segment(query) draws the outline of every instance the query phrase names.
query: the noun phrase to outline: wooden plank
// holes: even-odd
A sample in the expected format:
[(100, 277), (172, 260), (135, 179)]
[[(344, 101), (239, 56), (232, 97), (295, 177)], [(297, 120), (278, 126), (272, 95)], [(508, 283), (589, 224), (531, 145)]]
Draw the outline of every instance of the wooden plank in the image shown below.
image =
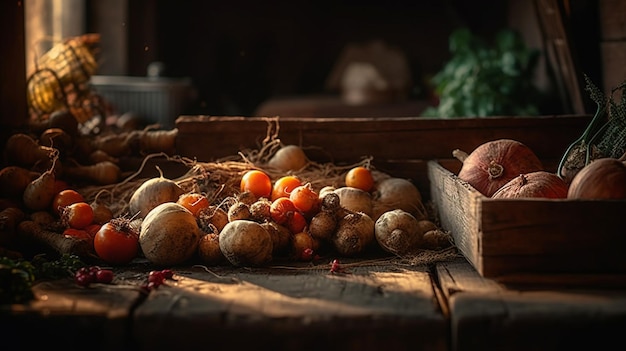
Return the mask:
[(83, 349), (87, 347), (91, 350), (116, 350), (128, 349), (132, 342), (132, 336), (128, 326), (134, 305), (141, 300), (141, 295), (137, 288), (100, 284), (86, 289), (76, 286), (70, 278), (56, 281), (41, 282), (33, 286), (34, 300), (24, 304), (0, 305), (0, 328), (4, 345), (17, 345), (21, 348), (28, 349), (38, 347), (46, 349), (56, 346), (66, 349)]
[(141, 349), (172, 347), (180, 348), (204, 343), (212, 348), (244, 348), (262, 345), (273, 350), (327, 350), (377, 350), (384, 348), (403, 350), (413, 349), (438, 350), (447, 349), (447, 323), (436, 301), (430, 275), (425, 267), (416, 268), (358, 264), (348, 268), (347, 274), (331, 274), (325, 265), (321, 268), (271, 267), (237, 271), (232, 269), (212, 267), (210, 272), (197, 268), (178, 273), (176, 285), (157, 291), (136, 310), (134, 321), (134, 335)]
[(565, 26), (559, 0), (535, 0), (539, 22), (540, 22), (545, 42), (545, 50), (551, 65), (556, 71), (556, 82), (563, 104), (564, 111), (576, 114), (585, 114), (585, 106), (582, 96), (582, 91), (579, 81), (579, 71), (571, 51), (571, 46), (570, 39)]
[(607, 349), (611, 346), (623, 342), (621, 334), (626, 320), (626, 293), (622, 290), (543, 289), (535, 288), (523, 289), (510, 289), (483, 278), (467, 263), (457, 262), (443, 262), (436, 265), (436, 269), (442, 291), (447, 292), (451, 319), (451, 349), (459, 351), (466, 350), (528, 350)]
[(363, 157), (371, 156), (376, 160), (426, 160), (451, 157), (452, 151), (457, 148), (468, 151), (489, 140), (501, 138), (509, 138), (521, 141), (531, 147), (541, 159), (553, 159), (561, 156), (569, 144), (580, 135), (590, 120), (590, 115), (573, 116), (499, 117), (446, 119), (406, 117), (386, 118), (303, 118), (281, 117), (266, 118), (262, 117), (182, 116), (177, 119), (176, 126), (179, 130), (176, 145), (177, 152), (182, 156), (207, 161), (235, 155), (244, 149), (258, 149), (268, 134), (276, 133), (283, 143), (302, 145), (311, 159), (320, 162), (354, 163)]

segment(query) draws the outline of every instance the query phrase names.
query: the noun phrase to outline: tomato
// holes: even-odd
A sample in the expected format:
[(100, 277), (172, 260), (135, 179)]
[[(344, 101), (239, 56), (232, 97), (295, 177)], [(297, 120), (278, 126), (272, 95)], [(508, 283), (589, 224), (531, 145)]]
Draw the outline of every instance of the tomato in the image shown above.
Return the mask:
[(287, 175), (289, 176), (284, 176), (278, 179), (274, 184), (271, 193), (271, 197), (269, 198), (273, 201), (281, 197), (285, 197), (289, 198), (290, 194), (294, 189), (302, 184), (301, 180), (297, 176), (291, 175)]
[(93, 223), (94, 215), (93, 209), (88, 203), (84, 202), (77, 202), (63, 208), (62, 215), (63, 222), (67, 224), (69, 227), (77, 229), (82, 229)]
[(132, 228), (128, 219), (118, 218), (105, 223), (96, 234), (94, 238), (94, 248), (97, 255), (103, 260), (108, 263), (118, 265), (126, 264), (133, 260), (139, 252), (139, 234)]
[(92, 238), (89, 233), (85, 230), (82, 229), (68, 228), (63, 231), (63, 235), (66, 236), (72, 237), (83, 240), (88, 240), (86, 241), (92, 242)]
[(306, 218), (300, 213), (300, 212), (296, 211), (295, 212), (291, 212), (291, 215), (289, 215), (286, 221), (286, 224), (290, 232), (293, 234), (302, 232), (305, 228), (307, 224)]
[(186, 193), (181, 195), (177, 201), (177, 203), (181, 205), (191, 212), (195, 217), (198, 217), (199, 213), (210, 206), (210, 203), (207, 197), (202, 194), (198, 193)]
[(345, 182), (346, 186), (351, 187), (357, 188), (368, 192), (373, 189), (374, 181), (373, 176), (370, 170), (363, 166), (358, 166), (353, 168), (348, 171), (345, 177)]
[(289, 197), (294, 204), (297, 209), (302, 212), (307, 214), (315, 212), (319, 209), (320, 203), (319, 196), (317, 192), (313, 190), (310, 183), (306, 183), (306, 184), (296, 187), (291, 193)]
[(102, 225), (97, 223), (92, 223), (84, 228), (83, 230), (87, 232), (90, 236), (91, 239), (93, 240), (93, 239), (98, 231), (99, 231)]
[(270, 215), (272, 219), (278, 224), (286, 224), (290, 216), (292, 216), (291, 212), (297, 212), (297, 210), (293, 203), (289, 198), (285, 197), (281, 197), (272, 202), (270, 209)]
[(52, 203), (52, 212), (58, 216), (60, 216), (63, 209), (68, 206), (75, 203), (80, 202), (86, 202), (83, 196), (75, 190), (71, 189), (66, 189), (56, 193)]
[(240, 184), (240, 188), (241, 192), (250, 192), (258, 198), (264, 197), (269, 199), (272, 189), (272, 184), (269, 175), (262, 171), (258, 170), (248, 170), (242, 177)]

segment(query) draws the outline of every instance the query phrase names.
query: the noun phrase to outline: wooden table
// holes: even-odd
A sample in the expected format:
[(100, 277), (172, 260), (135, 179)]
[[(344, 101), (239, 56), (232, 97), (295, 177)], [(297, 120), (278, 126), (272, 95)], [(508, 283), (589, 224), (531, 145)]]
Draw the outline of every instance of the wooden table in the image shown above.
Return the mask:
[(276, 350), (515, 350), (602, 349), (621, 343), (626, 322), (626, 291), (619, 289), (591, 289), (560, 287), (507, 287), (494, 281), (481, 278), (463, 257), (453, 256), (428, 264), (414, 264), (396, 259), (343, 262), (344, 273), (331, 273), (327, 262), (267, 266), (262, 268), (207, 267), (197, 266), (174, 268), (175, 280), (148, 293), (138, 289), (152, 267), (140, 260), (116, 272), (115, 284), (79, 288), (70, 279), (38, 283), (33, 287), (37, 299), (28, 304), (1, 306), (0, 317), (3, 345), (14, 345), (22, 348), (37, 347), (90, 350), (146, 350), (203, 348), (207, 350), (257, 348)]

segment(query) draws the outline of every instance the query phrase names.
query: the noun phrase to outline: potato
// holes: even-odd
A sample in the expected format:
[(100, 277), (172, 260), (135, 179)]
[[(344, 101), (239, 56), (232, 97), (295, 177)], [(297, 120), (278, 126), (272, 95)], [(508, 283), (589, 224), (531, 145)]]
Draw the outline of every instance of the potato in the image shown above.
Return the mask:
[(271, 236), (267, 229), (255, 221), (242, 219), (229, 222), (221, 231), (219, 237), (219, 245), (222, 252), (229, 262), (236, 266), (260, 266), (271, 261), (273, 249), (273, 241)]
[(197, 224), (195, 216), (183, 206), (174, 202), (166, 202), (157, 206), (149, 212), (141, 223), (139, 241), (143, 253), (148, 260), (157, 265), (162, 266), (168, 266), (181, 264), (189, 260), (196, 252), (201, 235), (201, 231)]

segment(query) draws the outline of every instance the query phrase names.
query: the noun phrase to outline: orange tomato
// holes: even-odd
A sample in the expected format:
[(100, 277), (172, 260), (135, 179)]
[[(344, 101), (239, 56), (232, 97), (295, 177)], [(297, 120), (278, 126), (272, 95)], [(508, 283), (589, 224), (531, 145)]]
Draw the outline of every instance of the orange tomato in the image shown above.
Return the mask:
[(264, 197), (268, 199), (272, 191), (272, 185), (270, 177), (265, 172), (258, 170), (248, 170), (242, 177), (240, 184), (240, 188), (241, 192), (250, 192), (258, 198)]
[(373, 176), (370, 170), (363, 166), (358, 166), (353, 168), (348, 171), (345, 177), (345, 182), (346, 186), (351, 187), (357, 188), (368, 192), (373, 189), (374, 181)]
[(287, 175), (289, 176), (284, 176), (280, 178), (274, 183), (271, 194), (271, 201), (274, 201), (279, 198), (284, 197), (289, 198), (292, 191), (297, 187), (302, 185), (301, 179), (296, 176), (292, 175)]
[(57, 216), (61, 214), (64, 208), (72, 204), (79, 202), (86, 202), (83, 196), (75, 190), (71, 189), (65, 189), (57, 193), (54, 198), (52, 204), (52, 212), (57, 215)]
[(84, 202), (77, 202), (65, 207), (63, 210), (62, 215), (63, 221), (71, 228), (80, 229), (84, 229), (89, 225), (93, 223), (94, 216), (92, 207), (88, 203)]
[(270, 206), (270, 215), (273, 221), (279, 224), (286, 224), (289, 219), (297, 210), (293, 203), (289, 198), (285, 197), (281, 197), (272, 202)]
[(210, 203), (208, 199), (205, 195), (198, 193), (186, 193), (181, 195), (177, 201), (177, 203), (181, 205), (190, 211), (194, 216), (198, 217), (199, 213), (210, 206)]
[(309, 213), (314, 212), (318, 209), (320, 205), (320, 201), (318, 193), (312, 189), (311, 183), (307, 183), (294, 188), (289, 197), (294, 204), (297, 209), (304, 213)]

